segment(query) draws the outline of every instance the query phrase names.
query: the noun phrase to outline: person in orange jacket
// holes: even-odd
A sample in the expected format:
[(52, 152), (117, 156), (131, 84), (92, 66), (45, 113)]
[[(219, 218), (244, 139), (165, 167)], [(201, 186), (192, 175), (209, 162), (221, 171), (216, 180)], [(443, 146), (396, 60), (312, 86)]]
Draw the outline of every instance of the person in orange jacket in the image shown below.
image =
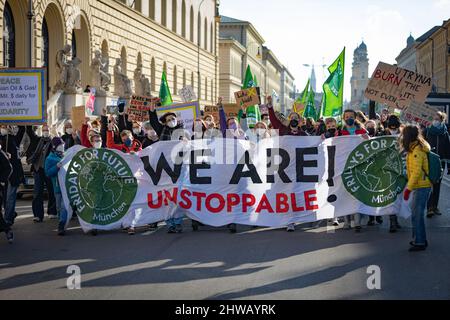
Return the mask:
[(131, 131), (127, 130), (122, 131), (120, 135), (122, 142), (122, 144), (116, 144), (114, 141), (114, 133), (112, 130), (108, 130), (107, 135), (107, 148), (114, 149), (127, 153), (138, 152), (142, 150), (142, 145), (136, 138), (135, 140)]

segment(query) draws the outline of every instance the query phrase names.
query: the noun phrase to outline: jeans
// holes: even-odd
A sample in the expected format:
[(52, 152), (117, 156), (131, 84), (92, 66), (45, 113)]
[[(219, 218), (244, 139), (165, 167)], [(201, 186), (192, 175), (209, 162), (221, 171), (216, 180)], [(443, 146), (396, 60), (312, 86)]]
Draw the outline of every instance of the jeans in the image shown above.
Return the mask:
[(183, 221), (183, 217), (179, 217), (177, 218), (171, 218), (167, 220), (166, 221), (167, 226), (170, 227), (175, 227), (177, 225), (181, 225)]
[(412, 192), (412, 216), (413, 238), (416, 245), (425, 245), (427, 241), (426, 237), (425, 222), (425, 212), (430, 195), (431, 191), (431, 188), (420, 188), (422, 189), (417, 189)]
[(5, 209), (5, 220), (9, 225), (13, 225), (14, 224), (15, 214), (16, 203), (18, 186), (13, 186), (9, 183), (8, 183), (6, 196)]
[(59, 225), (64, 228), (67, 222), (67, 218), (68, 214), (66, 208), (65, 209), (63, 198), (61, 193), (55, 193), (55, 198), (57, 211), (59, 216)]
[(48, 194), (48, 206), (47, 211), (48, 215), (56, 216), (57, 214), (55, 196), (53, 190), (52, 184), (50, 178), (46, 177), (44, 169), (40, 168), (38, 172), (33, 173), (35, 181), (33, 193), (32, 209), (34, 217), (41, 219), (45, 218), (44, 217), (44, 202), (43, 198), (44, 188), (44, 183), (47, 188)]
[[(442, 180), (435, 184), (433, 184), (433, 187), (430, 198), (429, 197), (427, 208), (433, 210), (438, 208), (439, 200), (440, 196), (441, 182)], [(445, 163), (443, 162), (442, 162), (442, 168), (444, 171), (445, 167)]]

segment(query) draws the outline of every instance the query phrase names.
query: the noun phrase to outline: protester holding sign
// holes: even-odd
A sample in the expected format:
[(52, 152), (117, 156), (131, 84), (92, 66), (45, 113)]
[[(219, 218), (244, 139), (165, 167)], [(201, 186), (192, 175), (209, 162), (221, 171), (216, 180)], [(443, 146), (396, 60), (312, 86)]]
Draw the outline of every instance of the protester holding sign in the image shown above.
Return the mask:
[(288, 126), (284, 126), (274, 113), (272, 102), (272, 97), (268, 95), (267, 99), (269, 112), (270, 121), (272, 125), (275, 130), (279, 130), (279, 135), (282, 136), (288, 135), (295, 136), (309, 136), (304, 130), (299, 127), (301, 125), (300, 120), (300, 116), (297, 114), (294, 115), (298, 118), (291, 118)]
[[(441, 112), (437, 112), (434, 117), (432, 125), (427, 128), (425, 132), (425, 136), (427, 141), (430, 145), (432, 151), (440, 156), (442, 168), (444, 171), (446, 163), (449, 167), (447, 169), (447, 174), (450, 174), (450, 137), (445, 122), (447, 117), (445, 113)], [(433, 190), (430, 199), (428, 203), (428, 212), (427, 217), (431, 218), (434, 215), (442, 215), (438, 208), (438, 205), (440, 196), (441, 180), (439, 182), (433, 185)]]
[(219, 111), (220, 125), (220, 129), (224, 138), (236, 139), (241, 140), (246, 140), (247, 138), (239, 123), (237, 118), (233, 117), (227, 118), (222, 104), (223, 98), (219, 97), (218, 105)]
[(47, 212), (51, 220), (57, 218), (56, 203), (51, 180), (45, 175), (45, 161), (51, 150), (51, 139), (48, 126), (44, 125), (42, 128), (42, 137), (37, 136), (30, 125), (26, 127), (26, 131), (31, 141), (37, 141), (37, 146), (33, 154), (29, 160), (32, 170), (35, 182), (34, 186), (33, 195), (32, 207), (34, 218), (34, 222), (43, 222), (44, 216), (44, 201), (43, 197), (44, 193), (44, 185), (47, 189), (48, 195), (48, 207)]
[(80, 145), (81, 141), (77, 134), (77, 133), (73, 128), (71, 120), (67, 120), (64, 125), (64, 134), (61, 138), (63, 139), (66, 150), (74, 146), (75, 145)]
[(24, 182), (24, 174), (22, 164), (19, 153), (20, 148), (20, 144), (23, 138), (25, 130), (23, 126), (19, 127), (18, 132), (14, 132), (9, 128), (5, 126), (1, 126), (0, 133), (1, 134), (0, 141), (2, 148), (8, 156), (13, 170), (8, 180), (6, 188), (5, 215), (5, 220), (9, 225), (13, 225), (16, 215), (15, 211), (17, 195), (17, 190), (20, 184)]
[(427, 205), (431, 192), (432, 184), (427, 176), (429, 172), (428, 154), (431, 150), (430, 146), (423, 137), (418, 127), (413, 125), (409, 125), (404, 128), (400, 138), (401, 146), (407, 153), (407, 159), (406, 157), (408, 182), (406, 190), (404, 192), (404, 200), (407, 202), (412, 195), (412, 214), (413, 236), (410, 251), (422, 251), (426, 249), (428, 245), (426, 234), (424, 217)]

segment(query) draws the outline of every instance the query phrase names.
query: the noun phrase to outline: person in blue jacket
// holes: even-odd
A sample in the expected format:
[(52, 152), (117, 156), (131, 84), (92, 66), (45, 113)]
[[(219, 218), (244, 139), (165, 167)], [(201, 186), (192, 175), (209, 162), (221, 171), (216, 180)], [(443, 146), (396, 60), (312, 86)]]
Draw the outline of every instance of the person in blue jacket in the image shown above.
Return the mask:
[(58, 235), (61, 236), (65, 235), (65, 230), (67, 222), (67, 212), (64, 205), (60, 185), (58, 179), (58, 175), (59, 171), (62, 166), (61, 162), (64, 156), (65, 145), (63, 140), (59, 137), (54, 137), (51, 142), (51, 147), (52, 149), (45, 161), (45, 175), (51, 179), (54, 190), (57, 211), (59, 216)]

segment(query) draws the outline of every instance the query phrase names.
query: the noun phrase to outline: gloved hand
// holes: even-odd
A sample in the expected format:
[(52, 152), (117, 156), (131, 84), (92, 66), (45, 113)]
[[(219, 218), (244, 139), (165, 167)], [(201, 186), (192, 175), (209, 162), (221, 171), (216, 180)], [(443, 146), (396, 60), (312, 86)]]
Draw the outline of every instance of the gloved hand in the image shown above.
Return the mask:
[(411, 190), (407, 189), (405, 189), (404, 194), (404, 200), (407, 201), (409, 200), (411, 192)]

